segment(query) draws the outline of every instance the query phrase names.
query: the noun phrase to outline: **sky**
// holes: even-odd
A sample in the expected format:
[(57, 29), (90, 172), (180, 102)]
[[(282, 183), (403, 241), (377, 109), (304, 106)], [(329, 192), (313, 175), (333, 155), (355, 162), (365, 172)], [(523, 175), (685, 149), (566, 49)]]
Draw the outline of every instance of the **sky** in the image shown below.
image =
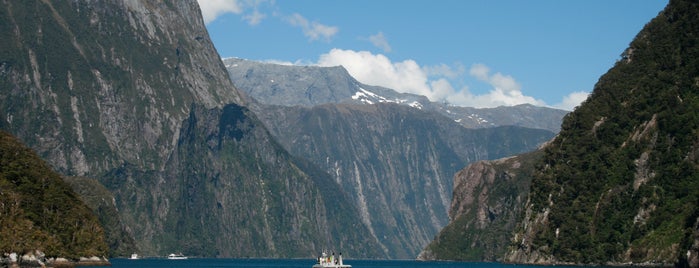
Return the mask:
[(425, 95), (433, 101), (446, 102), (453, 105), (483, 108), (529, 103), (534, 105), (572, 110), (586, 98), (600, 77), (610, 69), (639, 31), (667, 5), (667, 0), (408, 0), (198, 0), (210, 36), (220, 56), (224, 58), (232, 57), (283, 64), (322, 66), (343, 66), (351, 75), (364, 84), (388, 87), (397, 91)]

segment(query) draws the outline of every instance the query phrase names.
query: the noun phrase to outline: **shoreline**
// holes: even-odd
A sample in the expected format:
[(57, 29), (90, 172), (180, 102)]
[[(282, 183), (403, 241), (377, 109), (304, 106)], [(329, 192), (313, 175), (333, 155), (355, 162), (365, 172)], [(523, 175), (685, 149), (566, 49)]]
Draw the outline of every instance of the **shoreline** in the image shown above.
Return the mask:
[(4, 253), (0, 258), (0, 267), (65, 267), (88, 266), (111, 266), (111, 264), (107, 258), (94, 256), (90, 257), (80, 257), (78, 260), (61, 257), (51, 257), (47, 258), (40, 250), (22, 255), (15, 253)]

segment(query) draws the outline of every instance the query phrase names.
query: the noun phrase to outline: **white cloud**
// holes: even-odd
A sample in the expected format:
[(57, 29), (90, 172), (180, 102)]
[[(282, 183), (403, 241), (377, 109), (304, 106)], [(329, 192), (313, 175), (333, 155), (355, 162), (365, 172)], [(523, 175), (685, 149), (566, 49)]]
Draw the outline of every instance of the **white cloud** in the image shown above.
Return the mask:
[(454, 66), (450, 66), (446, 64), (441, 64), (433, 66), (423, 66), (422, 69), (426, 72), (428, 76), (445, 77), (452, 79), (458, 78), (458, 77), (463, 75), (465, 69), (463, 65), (457, 62)]
[(261, 23), (263, 19), (267, 18), (267, 14), (261, 11), (263, 4), (268, 4), (267, 10), (272, 13), (272, 17), (279, 19), (288, 23), (293, 26), (301, 28), (303, 32), (311, 41), (322, 40), (329, 42), (339, 31), (339, 27), (325, 25), (315, 21), (310, 21), (300, 14), (295, 13), (290, 16), (286, 16), (282, 14), (276, 8), (274, 0), (197, 0), (200, 6), (205, 23), (208, 24), (224, 14), (231, 13), (238, 15), (250, 25), (257, 25)]
[(204, 21), (207, 24), (213, 21), (218, 17), (224, 14), (228, 13), (241, 14), (243, 11), (243, 9), (237, 0), (198, 0), (199, 5), (201, 10)]
[(288, 16), (288, 21), (291, 25), (301, 27), (303, 31), (305, 36), (309, 37), (310, 41), (314, 41), (322, 38), (323, 40), (328, 41), (336, 34), (339, 32), (339, 28), (334, 26), (329, 26), (321, 24), (317, 22), (310, 22), (304, 17), (297, 13), (295, 13), (289, 17)]
[(401, 92), (406, 92), (424, 95), (431, 98), (433, 94), (432, 90), (428, 84), (427, 75), (414, 60), (407, 60), (400, 62), (393, 62), (385, 56), (380, 54), (375, 55), (367, 51), (358, 51), (337, 49), (333, 49), (325, 54), (321, 55), (317, 64), (321, 66), (337, 66), (342, 65), (354, 77), (363, 83), (391, 88)]
[(564, 97), (561, 103), (555, 104), (553, 107), (560, 109), (571, 111), (573, 110), (584, 101), (587, 99), (590, 93), (588, 92), (579, 91), (577, 92), (573, 92), (568, 95)]
[(257, 25), (267, 16), (263, 13), (259, 12), (260, 11), (256, 8), (255, 8), (252, 13), (247, 15), (243, 16), (243, 19), (247, 21), (250, 25)]
[(537, 99), (533, 97), (524, 95), (521, 89), (521, 85), (511, 76), (502, 74), (498, 72), (494, 74), (490, 75), (490, 68), (483, 64), (473, 64), (470, 70), (469, 74), (477, 79), (488, 83), (492, 88), (488, 93), (476, 96), (472, 96), (473, 102), (470, 106), (480, 107), (512, 106), (526, 103), (541, 106), (546, 106), (545, 102)]
[(383, 32), (380, 32), (375, 35), (373, 35), (369, 37), (369, 41), (375, 46), (381, 49), (385, 52), (387, 53), (392, 51), (391, 47), (388, 42), (387, 38), (384, 36)]
[(488, 67), (483, 64), (478, 63), (471, 66), (470, 71), (470, 75), (482, 81), (486, 81), (490, 78), (488, 78), (488, 72), (489, 74), (490, 70)]
[(335, 66), (342, 65), (354, 77), (363, 83), (391, 88), (397, 91), (423, 95), (434, 101), (446, 101), (451, 104), (460, 106), (483, 107), (509, 106), (527, 103), (540, 106), (546, 106), (544, 102), (533, 97), (524, 95), (521, 90), (521, 86), (513, 77), (499, 73), (490, 74), (490, 69), (482, 64), (474, 64), (469, 71), (469, 74), (489, 84), (492, 88), (489, 92), (481, 95), (473, 95), (466, 86), (458, 90), (454, 88), (448, 78), (453, 79), (464, 73), (463, 66), (458, 65), (454, 68), (444, 65), (440, 65), (428, 67), (421, 67), (413, 60), (406, 60), (398, 62), (393, 62), (387, 57), (381, 54), (373, 54), (367, 51), (360, 51), (333, 49), (320, 57), (316, 65), (325, 66)]
[(242, 15), (241, 19), (252, 25), (258, 25), (263, 19), (267, 17), (265, 13), (260, 12), (259, 7), (265, 3), (270, 3), (272, 6), (274, 3), (267, 0), (198, 0), (198, 3), (202, 12), (202, 15), (206, 24), (208, 24), (224, 14), (231, 13), (238, 15)]
[(321, 55), (316, 63), (299, 60), (295, 62), (271, 60), (265, 62), (287, 65), (343, 66), (354, 78), (365, 84), (387, 87), (399, 92), (423, 95), (436, 102), (446, 102), (452, 105), (468, 107), (485, 108), (504, 106), (512, 106), (522, 104), (529, 104), (566, 110), (570, 111), (586, 99), (589, 93), (585, 92), (574, 92), (563, 98), (562, 102), (552, 106), (547, 104), (542, 100), (524, 94), (521, 90), (521, 86), (513, 77), (498, 72), (491, 74), (489, 67), (483, 64), (473, 64), (469, 70), (468, 74), (473, 77), (488, 84), (492, 87), (488, 92), (481, 94), (473, 94), (466, 85), (458, 89), (454, 88), (451, 81), (460, 79), (465, 73), (465, 68), (460, 64), (455, 64), (451, 66), (444, 64), (422, 67), (416, 62), (410, 59), (398, 62), (394, 62), (384, 55), (363, 51), (336, 49)]

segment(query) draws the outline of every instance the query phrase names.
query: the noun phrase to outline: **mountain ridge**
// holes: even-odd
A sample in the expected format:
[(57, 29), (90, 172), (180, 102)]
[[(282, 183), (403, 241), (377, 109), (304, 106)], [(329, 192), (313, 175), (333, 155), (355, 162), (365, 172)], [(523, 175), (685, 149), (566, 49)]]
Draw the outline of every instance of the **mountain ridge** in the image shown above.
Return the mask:
[(395, 103), (426, 110), (435, 111), (448, 117), (467, 128), (483, 128), (508, 125), (513, 125), (530, 128), (544, 129), (557, 133), (560, 128), (560, 121), (567, 111), (525, 104), (513, 106), (504, 106), (493, 108), (479, 108), (455, 106), (444, 103), (430, 101), (427, 97), (408, 93), (400, 93), (393, 89), (377, 86), (366, 85), (356, 80), (341, 66), (329, 67), (284, 65), (246, 60), (238, 58), (225, 58), (223, 61), (234, 84), (249, 96), (262, 104), (269, 105), (294, 106), (304, 106), (308, 107), (325, 104), (334, 103), (374, 104), (381, 103)]

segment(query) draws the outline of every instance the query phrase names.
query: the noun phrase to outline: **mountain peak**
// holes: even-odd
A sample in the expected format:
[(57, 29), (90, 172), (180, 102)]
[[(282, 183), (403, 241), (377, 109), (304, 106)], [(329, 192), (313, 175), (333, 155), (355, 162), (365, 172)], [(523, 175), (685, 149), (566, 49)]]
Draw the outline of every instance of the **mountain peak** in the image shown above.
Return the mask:
[(435, 111), (448, 117), (463, 126), (469, 128), (484, 128), (508, 125), (512, 125), (549, 130), (555, 133), (559, 130), (561, 119), (567, 112), (562, 110), (535, 106), (527, 104), (508, 107), (486, 108), (460, 107), (438, 102), (432, 102), (425, 96), (398, 92), (394, 89), (363, 84), (354, 78), (341, 66), (329, 67), (284, 65), (259, 62), (234, 58), (226, 58), (224, 62), (231, 78), (236, 87), (250, 96), (258, 102), (267, 105), (298, 106), (311, 107), (317, 105), (333, 103), (347, 103), (363, 105), (370, 105), (386, 103), (393, 103), (427, 111)]

